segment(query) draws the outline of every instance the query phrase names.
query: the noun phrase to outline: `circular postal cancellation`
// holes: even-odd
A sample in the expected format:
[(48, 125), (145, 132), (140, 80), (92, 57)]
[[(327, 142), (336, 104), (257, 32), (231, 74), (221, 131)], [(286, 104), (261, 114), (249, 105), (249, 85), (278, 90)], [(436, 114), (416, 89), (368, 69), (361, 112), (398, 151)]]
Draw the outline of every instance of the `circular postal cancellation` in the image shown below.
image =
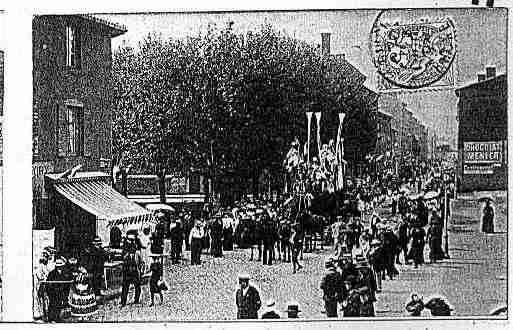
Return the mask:
[(433, 19), (414, 17), (407, 12), (399, 10), (384, 10), (378, 15), (373, 24), (370, 36), (370, 52), (374, 65), (385, 80), (392, 84), (402, 88), (413, 89), (427, 87), (440, 80), (447, 72), (451, 66), (456, 56), (456, 39), (454, 22), (449, 18), (439, 18)]

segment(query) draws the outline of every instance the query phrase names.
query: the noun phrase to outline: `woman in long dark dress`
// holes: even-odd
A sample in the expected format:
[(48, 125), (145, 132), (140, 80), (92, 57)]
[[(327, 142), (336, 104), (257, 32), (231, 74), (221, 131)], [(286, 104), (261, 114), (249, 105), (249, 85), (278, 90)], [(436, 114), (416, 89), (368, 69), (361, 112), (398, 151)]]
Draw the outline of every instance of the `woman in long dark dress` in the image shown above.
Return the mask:
[(232, 251), (233, 249), (233, 229), (231, 224), (227, 227), (223, 228), (223, 250), (228, 251)]
[(424, 253), (425, 239), (426, 233), (423, 227), (418, 227), (413, 229), (411, 241), (411, 247), (408, 259), (413, 259), (415, 268), (424, 263)]
[(488, 199), (484, 208), (483, 207), (482, 228), (482, 232), (487, 233), (493, 233), (494, 231), (494, 212), (493, 208), (491, 204), (491, 200)]

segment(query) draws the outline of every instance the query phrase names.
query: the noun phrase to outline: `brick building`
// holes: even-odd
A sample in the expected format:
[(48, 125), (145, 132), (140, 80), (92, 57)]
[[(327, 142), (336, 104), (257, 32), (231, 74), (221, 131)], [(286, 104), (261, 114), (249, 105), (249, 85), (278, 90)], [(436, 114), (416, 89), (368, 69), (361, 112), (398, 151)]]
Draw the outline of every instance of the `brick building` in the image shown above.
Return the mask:
[[(33, 24), (33, 221), (35, 228), (55, 228), (55, 244), (58, 250), (74, 253), (91, 237), (98, 235), (101, 228), (106, 229), (106, 224), (122, 223), (131, 217), (129, 213), (139, 216), (141, 220), (148, 215), (146, 211), (117, 193), (111, 186), (110, 178), (111, 158), (111, 104), (112, 98), (111, 75), (112, 56), (111, 39), (127, 32), (123, 27), (88, 15), (70, 15), (58, 16), (34, 16)], [(79, 173), (71, 168), (81, 165)], [(105, 230), (100, 234), (104, 240), (107, 236)]]
[(459, 98), (458, 109), (459, 128), (458, 133), (458, 160), (459, 166), (458, 171), (460, 179), (460, 190), (464, 191), (475, 190), (506, 190), (507, 183), (507, 74), (496, 75), (494, 67), (488, 67), (485, 74), (479, 74), (477, 82), (456, 90), (456, 94)]
[(392, 124), (391, 124), (393, 117), (390, 113), (378, 109), (376, 113), (377, 134), (377, 138), (375, 152), (378, 155), (386, 155), (387, 152), (391, 154), (392, 152), (394, 140), (394, 133), (392, 129)]

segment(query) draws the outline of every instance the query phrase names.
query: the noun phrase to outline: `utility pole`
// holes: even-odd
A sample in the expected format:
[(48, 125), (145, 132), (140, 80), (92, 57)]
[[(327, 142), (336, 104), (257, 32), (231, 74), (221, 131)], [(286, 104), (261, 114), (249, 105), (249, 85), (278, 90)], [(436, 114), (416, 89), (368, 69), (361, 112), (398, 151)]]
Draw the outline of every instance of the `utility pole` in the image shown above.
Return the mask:
[[(447, 186), (445, 182), (443, 183), (444, 195), (444, 226), (445, 246), (445, 253), (444, 258), (446, 259), (450, 259), (449, 251), (448, 236), (448, 229), (449, 219), (448, 212), (450, 208), (449, 206), (450, 200), (448, 197), (447, 192)], [(443, 174), (442, 175), (442, 179), (444, 179)]]

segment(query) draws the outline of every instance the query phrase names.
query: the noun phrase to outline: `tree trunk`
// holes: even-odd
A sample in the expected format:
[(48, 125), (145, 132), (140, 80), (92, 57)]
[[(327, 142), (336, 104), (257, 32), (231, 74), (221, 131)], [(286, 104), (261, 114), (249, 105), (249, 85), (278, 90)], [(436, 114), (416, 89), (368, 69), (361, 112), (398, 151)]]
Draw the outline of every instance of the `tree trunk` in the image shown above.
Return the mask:
[(165, 171), (160, 171), (158, 174), (158, 184), (160, 200), (160, 203), (165, 204), (166, 202), (166, 198), (165, 179)]
[(127, 189), (127, 178), (128, 176), (126, 168), (122, 168), (121, 171), (121, 176), (122, 192), (123, 196), (127, 197), (128, 194)]

